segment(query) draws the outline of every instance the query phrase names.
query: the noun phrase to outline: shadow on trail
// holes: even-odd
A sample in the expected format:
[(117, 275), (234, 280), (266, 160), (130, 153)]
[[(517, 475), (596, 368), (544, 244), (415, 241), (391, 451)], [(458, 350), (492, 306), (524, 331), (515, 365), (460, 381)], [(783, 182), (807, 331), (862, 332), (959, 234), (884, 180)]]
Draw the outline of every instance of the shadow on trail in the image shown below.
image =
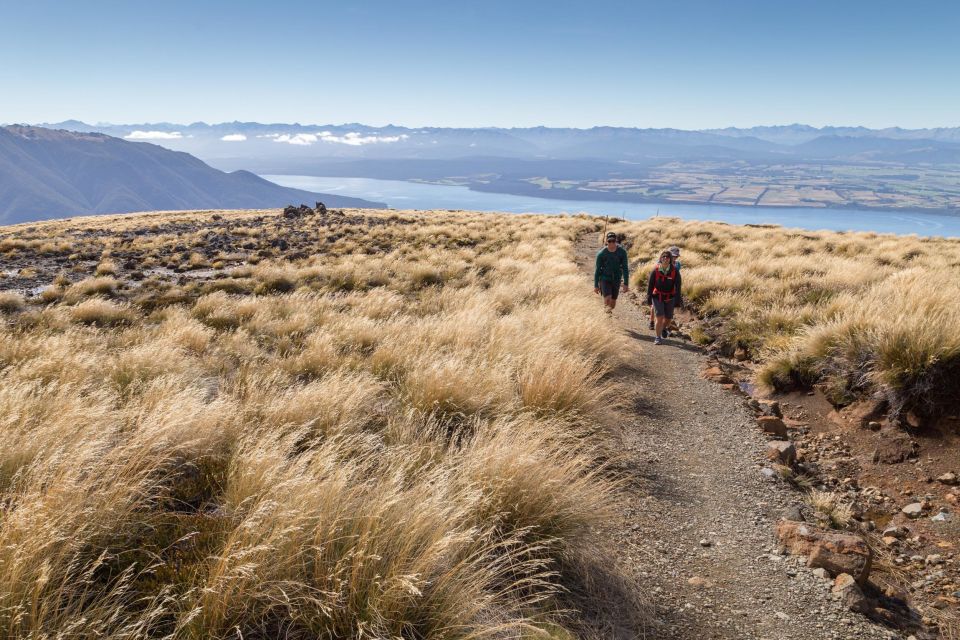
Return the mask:
[[(661, 345), (664, 348), (674, 348), (696, 353), (702, 353), (703, 351), (701, 347), (684, 342), (681, 342), (674, 338), (668, 338), (666, 342)], [(653, 343), (655, 337), (651, 334), (644, 334), (632, 329), (627, 329), (626, 333), (633, 339), (650, 343)]]

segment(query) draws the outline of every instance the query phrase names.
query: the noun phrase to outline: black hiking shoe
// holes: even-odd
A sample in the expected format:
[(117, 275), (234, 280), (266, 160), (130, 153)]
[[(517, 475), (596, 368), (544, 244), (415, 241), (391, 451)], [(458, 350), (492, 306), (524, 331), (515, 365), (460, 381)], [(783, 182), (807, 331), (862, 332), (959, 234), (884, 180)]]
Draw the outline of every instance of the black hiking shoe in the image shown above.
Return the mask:
[(655, 329), (655, 325), (654, 321), (650, 321), (649, 324), (649, 328), (650, 330), (654, 330)]
[(670, 335), (670, 334), (669, 330), (665, 329), (664, 329), (661, 337), (664, 339), (668, 338)]

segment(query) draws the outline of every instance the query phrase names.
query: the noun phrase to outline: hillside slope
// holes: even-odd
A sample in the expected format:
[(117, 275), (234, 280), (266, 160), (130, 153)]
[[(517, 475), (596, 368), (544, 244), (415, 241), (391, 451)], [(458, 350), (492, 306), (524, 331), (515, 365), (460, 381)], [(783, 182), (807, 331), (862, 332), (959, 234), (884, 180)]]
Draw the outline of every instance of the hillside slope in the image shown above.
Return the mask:
[(155, 145), (129, 142), (98, 133), (80, 133), (34, 127), (12, 126), (0, 128), (0, 223), (11, 223), (81, 214), (114, 213), (148, 210), (174, 210), (204, 208), (257, 208), (320, 200), (333, 207), (381, 207), (385, 205), (354, 198), (314, 193), (281, 187), (246, 171), (226, 173), (215, 169), (187, 153), (171, 151)]

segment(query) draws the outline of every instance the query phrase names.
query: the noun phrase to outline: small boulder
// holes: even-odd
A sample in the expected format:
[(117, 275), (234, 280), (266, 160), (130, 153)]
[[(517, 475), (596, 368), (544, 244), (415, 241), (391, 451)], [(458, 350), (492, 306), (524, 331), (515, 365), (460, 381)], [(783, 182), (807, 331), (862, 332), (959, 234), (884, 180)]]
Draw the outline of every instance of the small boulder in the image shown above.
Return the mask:
[(783, 414), (779, 401), (763, 401), (758, 403), (760, 410), (766, 415), (783, 419)]
[(700, 589), (713, 587), (713, 583), (711, 581), (698, 576), (693, 576), (686, 581), (691, 586)]
[(327, 209), (324, 203), (317, 201), (316, 204), (315, 209), (318, 214), (322, 215), (326, 215), (327, 213)]
[(908, 517), (914, 519), (920, 517), (923, 511), (923, 507), (922, 503), (918, 502), (914, 502), (907, 505), (902, 508), (901, 512)]
[(831, 591), (837, 596), (846, 607), (852, 611), (863, 614), (869, 613), (871, 609), (869, 602), (855, 579), (850, 574), (842, 573), (836, 577)]
[(776, 533), (781, 545), (792, 554), (807, 556), (807, 566), (813, 568), (823, 568), (834, 576), (844, 573), (849, 574), (862, 584), (868, 579), (872, 563), (872, 551), (864, 540), (858, 535), (830, 530), (805, 523), (782, 520), (777, 523)]
[(765, 433), (772, 434), (784, 440), (787, 436), (787, 428), (783, 420), (778, 417), (765, 415), (757, 418), (757, 423)]
[(873, 459), (874, 463), (893, 464), (901, 463), (910, 458), (916, 457), (918, 453), (918, 444), (905, 435), (901, 434), (888, 434), (887, 437), (883, 438), (880, 444), (874, 452)]
[(958, 476), (954, 472), (949, 472), (941, 475), (936, 478), (937, 481), (943, 484), (950, 486), (955, 486), (960, 484), (960, 480), (958, 480)]
[(782, 519), (786, 520), (798, 522), (804, 522), (806, 519), (800, 507), (793, 505), (795, 506), (788, 507), (783, 513)]
[(909, 534), (909, 530), (902, 526), (890, 525), (882, 531), (882, 536), (887, 537), (891, 537), (900, 540), (906, 538)]
[(796, 460), (797, 453), (794, 444), (788, 440), (774, 440), (767, 443), (767, 458), (772, 461), (785, 465), (792, 465)]
[(712, 366), (703, 371), (702, 375), (705, 379), (722, 384), (729, 384), (733, 382), (723, 371), (719, 366)]
[(314, 213), (313, 209), (303, 204), (298, 207), (291, 205), (286, 206), (283, 211), (283, 217), (289, 219), (296, 219), (311, 215)]

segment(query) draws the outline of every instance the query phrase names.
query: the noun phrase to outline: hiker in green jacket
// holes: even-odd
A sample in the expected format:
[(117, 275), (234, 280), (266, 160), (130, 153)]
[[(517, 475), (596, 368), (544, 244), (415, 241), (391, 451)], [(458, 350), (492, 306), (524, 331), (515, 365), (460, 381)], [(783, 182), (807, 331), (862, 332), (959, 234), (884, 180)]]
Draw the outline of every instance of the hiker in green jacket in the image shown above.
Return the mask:
[(627, 253), (618, 243), (618, 235), (614, 232), (607, 232), (606, 237), (606, 246), (597, 253), (594, 278), (594, 292), (602, 295), (608, 313), (612, 313), (621, 289), (625, 294), (629, 289), (629, 266)]

